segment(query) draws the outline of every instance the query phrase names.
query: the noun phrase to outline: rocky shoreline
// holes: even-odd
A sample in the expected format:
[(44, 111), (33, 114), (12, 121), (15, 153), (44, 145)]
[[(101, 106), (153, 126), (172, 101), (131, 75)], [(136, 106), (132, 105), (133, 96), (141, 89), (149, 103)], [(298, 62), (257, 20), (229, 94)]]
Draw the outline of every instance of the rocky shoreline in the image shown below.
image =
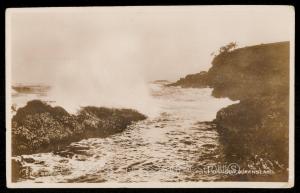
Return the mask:
[[(137, 121), (146, 119), (146, 116), (132, 109), (113, 109), (101, 107), (91, 107), (93, 106), (84, 107), (75, 115), (69, 113), (61, 107), (53, 107), (39, 100), (28, 101), (26, 106), (18, 109), (12, 120), (12, 156), (24, 155), (29, 154), (48, 152), (59, 152), (70, 144), (70, 143), (93, 137), (106, 137), (110, 135), (124, 131), (130, 124)], [(13, 179), (19, 178), (22, 173), (22, 161), (17, 159), (12, 159), (12, 175)]]
[(238, 175), (228, 178), (229, 180), (246, 181), (288, 181), (288, 160), (289, 108), (289, 42), (280, 42), (278, 43), (264, 44), (220, 52), (212, 61), (212, 66), (207, 72), (203, 72), (193, 75), (189, 75), (168, 86), (194, 87), (199, 88), (208, 87), (213, 88), (212, 95), (218, 98), (227, 97), (233, 100), (239, 100), (240, 102), (221, 109), (217, 114), (216, 118), (213, 122), (216, 124), (228, 163), (237, 163), (243, 168), (255, 170), (262, 170), (266, 169), (274, 171), (274, 175)]

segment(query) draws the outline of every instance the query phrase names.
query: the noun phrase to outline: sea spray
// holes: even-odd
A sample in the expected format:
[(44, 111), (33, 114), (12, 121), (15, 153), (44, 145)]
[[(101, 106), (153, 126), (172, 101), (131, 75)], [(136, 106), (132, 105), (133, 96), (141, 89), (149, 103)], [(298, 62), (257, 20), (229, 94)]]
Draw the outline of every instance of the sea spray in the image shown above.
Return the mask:
[[(158, 114), (159, 110), (152, 98), (149, 86), (145, 77), (145, 68), (140, 64), (139, 47), (139, 42), (137, 38), (129, 36), (122, 37), (116, 36), (117, 39), (101, 40), (105, 42), (94, 43), (93, 48), (82, 53), (79, 58), (67, 60), (59, 66), (56, 72), (55, 77), (51, 82), (53, 88), (50, 93), (51, 98), (56, 101), (58, 105), (62, 106), (70, 112), (76, 112), (82, 106), (100, 106), (120, 108), (130, 108), (135, 109), (149, 116), (154, 116)], [(116, 47), (110, 47), (110, 42), (119, 41), (120, 46)], [(123, 58), (127, 58), (127, 62), (125, 64)]]

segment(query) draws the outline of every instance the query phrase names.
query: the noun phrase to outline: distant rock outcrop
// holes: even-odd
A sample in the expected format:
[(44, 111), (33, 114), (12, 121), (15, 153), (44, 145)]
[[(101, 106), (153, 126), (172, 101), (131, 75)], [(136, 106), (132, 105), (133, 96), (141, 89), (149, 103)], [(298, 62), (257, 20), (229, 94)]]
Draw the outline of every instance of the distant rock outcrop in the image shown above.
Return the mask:
[(18, 109), (15, 115), (12, 119), (12, 154), (16, 155), (38, 153), (58, 150), (72, 142), (91, 137), (103, 137), (123, 131), (127, 126), (133, 122), (145, 119), (146, 117), (135, 110), (127, 109), (112, 109), (101, 107), (84, 107), (75, 115), (70, 114), (61, 107), (53, 107), (39, 100), (35, 100), (28, 102), (26, 106)]
[(180, 86), (184, 88), (188, 87), (195, 88), (203, 88), (208, 87), (207, 76), (207, 72), (203, 71), (202, 72), (194, 74), (187, 75), (185, 78), (181, 78), (181, 79), (174, 83), (169, 84), (166, 86)]

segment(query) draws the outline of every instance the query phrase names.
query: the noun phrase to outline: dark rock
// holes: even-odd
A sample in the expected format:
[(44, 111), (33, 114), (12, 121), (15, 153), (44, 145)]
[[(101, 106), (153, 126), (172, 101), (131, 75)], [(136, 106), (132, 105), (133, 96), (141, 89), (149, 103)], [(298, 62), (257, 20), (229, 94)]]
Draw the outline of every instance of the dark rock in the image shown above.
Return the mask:
[(70, 161), (67, 159), (63, 159), (59, 160), (59, 163), (68, 163)]
[[(61, 107), (53, 107), (39, 100), (28, 101), (26, 106), (18, 109), (12, 120), (12, 154), (15, 155), (29, 154), (54, 151), (59, 152), (59, 154), (69, 154), (66, 152), (60, 152), (61, 149), (63, 149), (72, 142), (78, 141), (85, 138), (96, 137), (105, 137), (125, 130), (127, 126), (137, 121), (145, 119), (146, 117), (135, 110), (129, 109), (112, 109), (100, 107), (84, 107), (75, 115), (70, 114)], [(79, 149), (83, 150), (86, 147), (75, 147), (79, 150)], [(77, 151), (76, 153), (84, 154), (84, 151)]]
[(65, 151), (58, 151), (60, 152), (56, 152), (53, 154), (58, 155), (62, 157), (68, 158), (72, 158), (74, 155), (74, 153), (73, 152)]
[(194, 143), (192, 141), (182, 140), (179, 141), (187, 145), (192, 145)]
[(45, 164), (45, 161), (38, 161), (38, 160), (33, 163), (43, 165)]
[(30, 158), (26, 158), (22, 157), (22, 160), (28, 163), (34, 163), (35, 161), (35, 159), (28, 157)]
[(38, 177), (49, 176), (50, 175), (50, 171), (49, 170), (45, 168), (42, 168), (38, 170), (37, 175)]
[(202, 147), (210, 149), (215, 148), (217, 146), (214, 144), (203, 144)]

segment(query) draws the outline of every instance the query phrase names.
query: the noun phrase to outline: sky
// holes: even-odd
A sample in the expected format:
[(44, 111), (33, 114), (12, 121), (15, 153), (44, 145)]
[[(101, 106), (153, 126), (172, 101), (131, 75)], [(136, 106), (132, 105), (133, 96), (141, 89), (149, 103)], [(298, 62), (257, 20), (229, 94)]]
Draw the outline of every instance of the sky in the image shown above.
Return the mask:
[(189, 73), (195, 73), (202, 70), (207, 70), (211, 65), (212, 56), (210, 54), (222, 46), (232, 41), (236, 41), (240, 47), (263, 43), (289, 40), (291, 32), (291, 8), (279, 6), (245, 7), (241, 8), (224, 7), (194, 6), (175, 7), (109, 7), (87, 8), (75, 8), (23, 9), (14, 9), (9, 12), (7, 21), (10, 22), (10, 39), (6, 41), (11, 44), (12, 72), (13, 82), (50, 82), (55, 76), (58, 70), (65, 69), (72, 69), (70, 73), (83, 68), (94, 68), (98, 70), (114, 67), (121, 71), (132, 68), (137, 68), (139, 73), (143, 73), (143, 78), (148, 80), (165, 79), (175, 80)]
[(236, 41), (239, 47), (264, 43), (283, 41), (289, 41), (293, 32), (293, 8), (285, 6), (160, 6), (158, 7), (96, 7), (74, 8), (38, 8), (8, 9), (6, 15), (6, 49), (11, 72), (12, 83), (44, 83), (56, 86), (59, 92), (64, 92), (68, 95), (77, 93), (76, 89), (80, 88), (89, 90), (96, 89), (100, 92), (106, 92), (110, 90), (115, 94), (114, 88), (118, 87), (120, 91), (128, 90), (138, 94), (140, 89), (145, 90), (145, 85), (136, 85), (138, 83), (161, 79), (174, 81), (190, 73), (196, 73), (210, 68), (212, 59), (211, 53), (232, 41)]

